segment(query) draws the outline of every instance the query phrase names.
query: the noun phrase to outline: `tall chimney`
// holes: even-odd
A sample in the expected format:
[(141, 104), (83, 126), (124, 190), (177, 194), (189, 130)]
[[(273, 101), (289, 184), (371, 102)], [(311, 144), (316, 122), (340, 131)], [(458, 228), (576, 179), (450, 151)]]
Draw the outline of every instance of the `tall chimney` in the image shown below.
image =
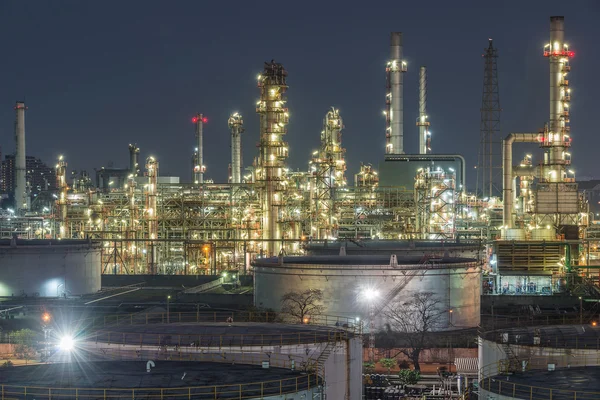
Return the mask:
[(387, 138), (386, 151), (387, 154), (404, 154), (403, 141), (403, 72), (406, 72), (406, 65), (402, 60), (402, 54), (403, 50), (402, 41), (402, 32), (391, 32), (391, 59), (387, 65), (386, 71), (388, 75), (388, 90), (386, 102), (388, 105), (387, 117), (389, 126), (386, 133)]
[(238, 113), (233, 113), (228, 120), (228, 125), (231, 131), (231, 183), (241, 183), (241, 165), (242, 161), (241, 148), (241, 135), (244, 131), (243, 121), (242, 116)]
[(16, 102), (15, 111), (16, 109), (15, 134), (16, 147), (15, 162), (15, 189), (14, 193), (15, 203), (15, 212), (19, 214), (28, 210), (29, 208), (29, 198), (26, 185), (26, 154), (25, 131), (25, 113), (26, 107), (24, 102)]
[(431, 141), (429, 129), (430, 124), (428, 120), (426, 107), (427, 97), (427, 84), (426, 67), (421, 65), (419, 76), (419, 117), (416, 124), (419, 128), (419, 154), (427, 154), (431, 153)]

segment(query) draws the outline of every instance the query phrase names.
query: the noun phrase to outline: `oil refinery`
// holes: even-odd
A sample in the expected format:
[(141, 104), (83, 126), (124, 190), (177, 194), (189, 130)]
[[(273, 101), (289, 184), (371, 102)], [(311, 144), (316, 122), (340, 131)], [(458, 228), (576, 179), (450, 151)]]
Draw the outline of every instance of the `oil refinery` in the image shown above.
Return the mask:
[[(154, 367), (182, 372), (181, 382), (173, 378), (174, 390), (188, 390), (187, 398), (196, 398), (184, 380), (187, 374), (200, 377), (218, 361), (224, 370), (251, 369), (260, 385), (246, 390), (248, 398), (283, 398), (288, 395), (359, 399), (362, 333), (369, 332), (370, 363), (376, 346), (375, 332), (390, 332), (390, 305), (406, 306), (423, 292), (435, 296), (436, 320), (425, 332), (434, 335), (478, 331), (479, 356), (471, 359), (483, 393), (498, 399), (526, 398), (498, 383), (504, 372), (536, 374), (553, 360), (568, 358), (570, 342), (561, 343), (563, 332), (591, 343), (598, 340), (597, 317), (600, 311), (600, 225), (590, 210), (594, 187), (575, 180), (570, 149), (571, 61), (576, 53), (567, 45), (564, 16), (550, 16), (549, 40), (539, 55), (548, 59), (549, 89), (549, 113), (537, 131), (501, 132), (497, 54), (494, 40), (483, 41), (483, 90), (476, 187), (469, 188), (464, 154), (444, 153), (430, 130), (439, 123), (428, 115), (428, 74), (436, 71), (422, 64), (411, 71), (405, 57), (403, 32), (391, 32), (388, 61), (381, 68), (381, 83), (387, 90), (380, 100), (385, 121), (379, 131), (382, 155), (349, 177), (344, 142), (344, 111), (335, 106), (318, 111), (323, 117), (321, 131), (305, 137), (320, 143), (301, 169), (291, 169), (288, 124), (293, 110), (288, 110), (288, 70), (275, 59), (265, 63), (256, 80), (256, 117), (235, 112), (218, 124), (228, 127), (230, 139), (228, 182), (214, 182), (204, 160), (211, 127), (203, 110), (189, 110), (189, 152), (182, 158), (189, 175), (181, 177), (162, 174), (160, 153), (140, 158), (144, 143), (128, 144), (129, 166), (96, 169), (94, 177), (83, 171), (68, 173), (68, 159), (60, 155), (53, 170), (27, 153), (27, 103), (16, 101), (14, 123), (15, 153), (1, 163), (0, 184), (7, 207), (0, 210), (0, 296), (25, 314), (24, 298), (56, 306), (75, 299), (70, 310), (132, 309), (125, 324), (106, 316), (87, 318), (87, 336), (79, 341), (89, 363), (112, 362), (119, 371), (136, 364), (140, 381), (146, 372), (139, 357), (156, 357), (161, 367), (148, 360), (147, 373)], [(287, 293), (321, 292), (319, 315), (298, 314), (289, 320), (272, 318), (272, 312), (285, 314), (282, 303)], [(204, 382), (216, 399), (218, 390), (227, 398), (241, 398), (246, 378), (233, 381), (234, 391), (218, 388), (219, 377)], [(104, 300), (141, 290), (147, 284), (144, 300), (113, 304)], [(508, 316), (526, 315), (527, 327), (497, 325), (502, 311)], [(215, 288), (222, 296), (245, 295), (217, 305), (199, 300)], [(575, 343), (573, 349), (596, 357), (594, 362), (572, 363), (577, 367), (599, 367), (598, 352)], [(27, 391), (22, 392), (21, 374), (9, 374), (15, 398), (27, 398)], [(576, 325), (562, 326), (543, 312), (544, 303), (566, 323), (574, 316)], [(405, 97), (404, 88), (407, 78), (418, 82), (418, 94)], [(243, 141), (258, 141), (255, 154), (244, 154)], [(418, 114), (407, 116), (405, 125), (405, 101), (417, 104)], [(259, 122), (259, 132), (250, 132), (243, 124), (255, 117)], [(542, 315), (546, 317), (543, 333), (530, 326)], [(134, 399), (136, 389), (128, 383), (118, 390)], [(417, 152), (409, 152), (404, 139), (414, 136)], [(539, 146), (538, 153), (522, 152), (522, 144)], [(31, 374), (53, 367), (28, 367)], [(278, 377), (277, 384), (266, 384), (271, 373)], [(458, 360), (449, 342), (448, 358)], [(252, 309), (233, 313), (227, 306)], [(549, 353), (564, 346), (560, 357)], [(177, 314), (171, 312), (172, 302), (179, 305)], [(215, 308), (205, 316), (200, 308)], [(295, 364), (305, 363), (302, 374)], [(176, 336), (179, 343), (164, 343)]]
[[(33, 205), (25, 179), (25, 102), (16, 102), (15, 131), (16, 146), (14, 190), (15, 206), (0, 217), (0, 236), (9, 239), (78, 239), (102, 243), (101, 270), (102, 274), (217, 274), (228, 269), (248, 273), (255, 258), (305, 254), (308, 243), (381, 240), (442, 242), (467, 241), (481, 245), (481, 269), (490, 272), (488, 284), (497, 292), (504, 285), (511, 289), (530, 283), (529, 275), (539, 275), (536, 292), (548, 287), (561, 274), (593, 264), (597, 245), (590, 233), (587, 204), (570, 172), (570, 92), (568, 74), (573, 53), (565, 42), (563, 17), (551, 18), (550, 43), (542, 50), (550, 65), (550, 111), (547, 123), (540, 123), (540, 132), (510, 133), (502, 142), (502, 198), (494, 197), (492, 191), (467, 192), (465, 160), (460, 154), (434, 153), (427, 110), (427, 77), (425, 65), (419, 68), (419, 99), (419, 114), (417, 118), (419, 150), (415, 155), (404, 152), (403, 82), (408, 68), (403, 58), (403, 35), (398, 32), (391, 33), (390, 60), (385, 69), (388, 90), (385, 99), (385, 151), (379, 164), (364, 164), (353, 178), (347, 179), (342, 112), (334, 107), (324, 112), (319, 149), (310, 155), (306, 171), (292, 171), (286, 163), (290, 149), (285, 140), (289, 115), (286, 103), (288, 71), (277, 61), (266, 62), (256, 84), (260, 98), (255, 107), (260, 123), (258, 154), (242, 157), (241, 141), (249, 137), (244, 131), (244, 116), (234, 113), (227, 122), (231, 133), (230, 181), (219, 183), (206, 178), (204, 136), (206, 118), (199, 112), (191, 120), (195, 138), (190, 155), (192, 182), (186, 183), (176, 177), (160, 176), (160, 155), (147, 157), (145, 164), (139, 162), (140, 147), (129, 145), (129, 168), (96, 170), (96, 184), (85, 172), (67, 179), (67, 160), (60, 156), (56, 164), (56, 189), (51, 196), (37, 196)], [(529, 153), (518, 164), (513, 161), (514, 143), (538, 143), (543, 154), (537, 163)], [(496, 52), (490, 39), (485, 68), (486, 77), (494, 73)], [(494, 161), (483, 153), (482, 173), (490, 172)], [(542, 250), (543, 258), (533, 255)]]

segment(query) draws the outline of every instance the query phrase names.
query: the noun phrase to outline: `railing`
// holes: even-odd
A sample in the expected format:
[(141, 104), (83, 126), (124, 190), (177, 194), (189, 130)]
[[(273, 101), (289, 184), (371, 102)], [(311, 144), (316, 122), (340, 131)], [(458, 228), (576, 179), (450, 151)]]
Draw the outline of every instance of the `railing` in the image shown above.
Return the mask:
[(499, 315), (481, 314), (481, 325), (485, 330), (489, 330), (507, 328), (523, 327), (549, 325), (578, 325), (591, 323), (594, 318), (588, 315), (584, 315), (582, 320), (580, 316), (568, 315), (556, 315), (534, 316), (511, 316)]
[(239, 312), (235, 311), (229, 312), (219, 311), (213, 312), (199, 311), (197, 312), (169, 312), (141, 313), (108, 315), (81, 320), (79, 326), (85, 329), (98, 329), (118, 326), (133, 325), (196, 323), (228, 323), (232, 321), (237, 322), (280, 323), (310, 325), (329, 327), (333, 327), (337, 330), (342, 330), (360, 335), (362, 326), (353, 318), (340, 316), (322, 315), (310, 316), (302, 320), (298, 317), (283, 313), (265, 312)]
[[(600, 392), (581, 391), (552, 388), (551, 381), (548, 381), (548, 385), (543, 387), (516, 382), (517, 374), (511, 376), (502, 373), (498, 374), (497, 371), (502, 371), (502, 363), (495, 363), (485, 367), (480, 370), (479, 388), (484, 390), (505, 396), (510, 397), (527, 400), (595, 400), (600, 399)], [(540, 373), (545, 373), (539, 364), (544, 364), (541, 357), (538, 364), (533, 369), (529, 363), (526, 371), (540, 371)], [(551, 359), (545, 358), (545, 363), (548, 363)], [(570, 364), (562, 364), (563, 368)]]
[(279, 396), (314, 389), (322, 384), (322, 380), (315, 374), (309, 374), (295, 377), (258, 382), (222, 385), (200, 386), (195, 386), (176, 388), (112, 388), (108, 389), (98, 388), (62, 388), (31, 386), (0, 385), (1, 395), (1, 400), (16, 399), (105, 399), (134, 399), (139, 398), (154, 399), (247, 399), (262, 398), (266, 396)]
[(220, 334), (216, 333), (196, 334), (192, 333), (188, 334), (139, 332), (106, 331), (102, 330), (81, 335), (78, 340), (97, 343), (103, 343), (109, 345), (125, 345), (143, 347), (168, 347), (189, 348), (212, 348), (235, 347), (255, 347), (311, 344), (342, 341), (354, 335), (344, 330), (317, 330), (282, 333), (272, 333)]

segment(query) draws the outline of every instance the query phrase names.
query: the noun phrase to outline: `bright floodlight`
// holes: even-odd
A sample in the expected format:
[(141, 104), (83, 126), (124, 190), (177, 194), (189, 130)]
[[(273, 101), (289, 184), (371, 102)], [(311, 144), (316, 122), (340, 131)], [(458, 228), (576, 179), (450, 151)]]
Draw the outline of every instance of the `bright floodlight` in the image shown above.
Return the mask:
[(64, 351), (70, 351), (73, 349), (74, 345), (74, 341), (72, 337), (68, 335), (63, 337), (62, 337), (59, 343), (59, 348)]
[(369, 288), (364, 291), (364, 295), (365, 299), (371, 301), (378, 297), (379, 293), (376, 289)]

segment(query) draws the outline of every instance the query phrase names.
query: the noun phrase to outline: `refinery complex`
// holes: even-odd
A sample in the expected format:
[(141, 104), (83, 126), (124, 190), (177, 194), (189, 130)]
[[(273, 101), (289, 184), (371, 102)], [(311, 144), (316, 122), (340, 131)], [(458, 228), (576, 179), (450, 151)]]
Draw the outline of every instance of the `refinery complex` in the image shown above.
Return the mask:
[[(99, 168), (91, 175), (84, 171), (69, 173), (68, 159), (60, 156), (52, 169), (27, 152), (26, 141), (37, 133), (26, 131), (27, 103), (18, 100), (15, 105), (15, 152), (1, 161), (0, 181), (5, 207), (0, 210), (0, 296), (13, 300), (23, 298), (66, 300), (105, 293), (108, 278), (133, 292), (139, 282), (203, 276), (200, 286), (179, 289), (187, 296), (207, 292), (220, 285), (247, 286), (255, 308), (279, 311), (284, 295), (297, 289), (323, 291), (323, 314), (337, 316), (314, 328), (282, 324), (276, 328), (299, 339), (291, 345), (257, 342), (273, 331), (259, 320), (247, 344), (231, 339), (227, 352), (234, 364), (261, 360), (264, 345), (273, 346), (269, 358), (281, 381), (296, 385), (297, 393), (332, 399), (359, 399), (362, 333), (370, 332), (369, 347), (375, 347), (375, 331), (387, 325), (385, 308), (394, 303), (408, 303), (419, 292), (433, 293), (442, 308), (435, 331), (450, 331), (488, 327), (495, 313), (519, 314), (524, 307), (532, 311), (527, 317), (543, 314), (534, 298), (564, 298), (576, 308), (565, 311), (556, 305), (557, 313), (573, 314), (582, 325), (585, 313), (599, 313), (600, 232), (590, 205), (592, 187), (577, 182), (572, 168), (570, 118), (571, 93), (569, 75), (574, 54), (566, 38), (564, 17), (550, 17), (549, 41), (539, 53), (548, 60), (549, 72), (549, 113), (536, 132), (500, 132), (498, 51), (493, 40), (483, 41), (483, 90), (478, 168), (469, 170), (462, 154), (447, 154), (436, 147), (427, 108), (427, 67), (406, 65), (403, 33), (391, 32), (389, 59), (380, 77), (387, 90), (381, 101), (385, 119), (378, 137), (386, 151), (353, 176), (347, 176), (343, 113), (337, 108), (324, 109), (318, 149), (307, 156), (306, 167), (297, 171), (288, 166), (288, 121), (293, 110), (288, 110), (288, 71), (279, 60), (267, 61), (256, 79), (256, 115), (231, 114), (228, 120), (231, 148), (227, 182), (214, 182), (204, 164), (204, 135), (211, 129), (202, 110), (190, 111), (189, 157), (180, 161), (189, 166), (189, 176), (161, 176), (160, 154), (141, 158), (144, 143), (130, 144), (128, 168)], [(600, 334), (590, 327), (564, 334), (559, 330), (514, 330), (482, 334), (477, 364), (481, 368), (493, 362), (496, 367), (479, 371), (481, 392), (495, 399), (567, 397), (521, 397), (488, 379), (510, 370), (527, 369), (523, 361), (546, 368), (541, 358), (533, 360), (526, 348), (556, 337), (555, 347), (569, 347), (568, 335), (596, 346)], [(135, 351), (147, 352), (144, 359), (153, 357), (153, 343), (126, 341), (127, 335), (144, 334), (135, 327), (135, 316), (127, 327), (113, 327), (104, 320), (95, 337), (80, 344), (91, 354), (125, 362), (137, 361)], [(223, 352), (224, 346), (195, 339), (185, 323), (201, 323), (200, 309), (165, 327), (165, 315), (151, 317), (150, 323), (162, 324), (162, 333), (204, 347), (207, 353), (185, 350), (186, 357), (176, 360), (216, 362), (206, 354)], [(286, 374), (312, 357), (316, 360), (315, 375)], [(237, 383), (241, 398), (284, 398), (282, 389), (242, 396), (242, 383)], [(418, 97), (404, 94), (404, 80), (408, 77), (419, 81)], [(377, 287), (378, 301), (359, 302), (360, 293)], [(418, 152), (407, 151), (404, 138), (418, 134)], [(259, 133), (245, 131), (243, 120), (259, 118)], [(404, 115), (404, 102), (418, 102), (418, 116)], [(257, 152), (243, 155), (242, 141), (257, 141)], [(112, 330), (124, 338), (118, 349), (110, 346)], [(476, 187), (467, 186), (467, 170), (476, 174)], [(201, 376), (203, 372), (173, 364), (172, 368)], [(523, 152), (522, 143), (535, 144), (537, 152)], [(222, 334), (207, 327), (203, 334), (216, 337)], [(574, 368), (592, 365), (572, 362)]]
[[(505, 258), (505, 245), (516, 246), (525, 257), (542, 241), (551, 242), (557, 250), (545, 259), (527, 260), (524, 271), (542, 270), (553, 274), (593, 264), (595, 250), (586, 201), (570, 172), (571, 158), (569, 70), (573, 53), (564, 40), (563, 19), (552, 21), (551, 42), (542, 50), (550, 65), (550, 111), (547, 122), (541, 121), (539, 132), (502, 134), (502, 156), (493, 158), (500, 150), (500, 133), (494, 125), (500, 105), (493, 103), (497, 89), (496, 51), (491, 40), (486, 48), (480, 161), (476, 191), (467, 191), (465, 159), (459, 154), (446, 154), (434, 151), (427, 112), (427, 67), (419, 67), (419, 99), (419, 115), (416, 122), (419, 139), (419, 152), (411, 155), (404, 149), (403, 80), (408, 67), (404, 61), (402, 33), (391, 33), (390, 60), (386, 67), (385, 131), (380, 134), (387, 152), (372, 164), (360, 165), (360, 172), (351, 177), (346, 176), (343, 115), (334, 107), (323, 111), (323, 128), (320, 134), (320, 147), (309, 158), (306, 171), (293, 171), (285, 164), (290, 150), (285, 141), (289, 116), (286, 103), (288, 71), (278, 61), (267, 62), (257, 80), (256, 116), (232, 114), (227, 122), (231, 133), (231, 158), (228, 183), (210, 181), (203, 163), (205, 148), (203, 142), (206, 118), (200, 113), (193, 117), (191, 178), (160, 175), (160, 155), (139, 160), (140, 148), (134, 144), (129, 146), (129, 168), (100, 168), (93, 177), (84, 171), (68, 176), (67, 159), (58, 158), (55, 169), (48, 171), (47, 191), (29, 182), (30, 168), (26, 162), (25, 103), (17, 101), (15, 125), (16, 153), (4, 167), (15, 207), (7, 207), (0, 220), (0, 235), (4, 238), (43, 239), (87, 239), (102, 242), (102, 274), (217, 274), (225, 270), (249, 271), (252, 260), (263, 257), (306, 254), (306, 243), (361, 240), (440, 241), (478, 241), (486, 248), (483, 267), (497, 273), (511, 268), (512, 261)], [(244, 118), (260, 118), (258, 153), (242, 155), (241, 140), (252, 140), (244, 130)], [(536, 143), (540, 154), (526, 154), (512, 149), (515, 143)]]

